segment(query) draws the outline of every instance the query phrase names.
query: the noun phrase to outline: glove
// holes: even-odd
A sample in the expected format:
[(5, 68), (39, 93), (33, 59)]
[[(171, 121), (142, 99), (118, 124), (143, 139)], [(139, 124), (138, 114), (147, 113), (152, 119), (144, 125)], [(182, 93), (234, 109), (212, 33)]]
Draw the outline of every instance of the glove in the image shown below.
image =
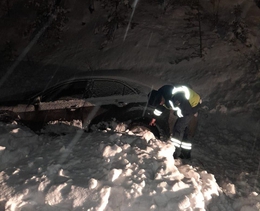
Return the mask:
[(155, 125), (156, 119), (153, 118), (149, 124), (151, 126), (155, 126), (156, 124)]

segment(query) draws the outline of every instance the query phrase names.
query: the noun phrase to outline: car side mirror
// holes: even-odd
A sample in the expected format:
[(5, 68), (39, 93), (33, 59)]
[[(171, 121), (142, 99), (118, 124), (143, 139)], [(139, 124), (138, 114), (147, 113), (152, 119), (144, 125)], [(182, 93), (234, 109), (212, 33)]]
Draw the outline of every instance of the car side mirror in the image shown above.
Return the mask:
[(39, 97), (34, 98), (30, 104), (34, 106), (35, 110), (39, 110), (38, 109), (40, 105), (42, 96), (37, 96)]

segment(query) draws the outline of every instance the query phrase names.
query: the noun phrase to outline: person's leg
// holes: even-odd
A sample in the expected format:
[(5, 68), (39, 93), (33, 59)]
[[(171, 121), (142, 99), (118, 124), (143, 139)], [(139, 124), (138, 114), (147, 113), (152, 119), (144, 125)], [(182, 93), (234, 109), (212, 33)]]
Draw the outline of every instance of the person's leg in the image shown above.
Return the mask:
[(198, 116), (193, 116), (190, 121), (188, 128), (188, 137), (194, 137), (195, 134), (197, 129), (198, 123)]
[[(187, 142), (182, 143), (185, 131), (186, 127), (187, 128), (192, 117), (192, 115), (188, 115), (190, 116), (185, 116), (181, 118), (178, 118), (174, 126), (172, 135), (171, 139), (173, 142), (176, 148), (174, 154), (174, 158), (179, 158), (182, 152), (182, 147), (187, 148), (189, 147), (189, 143), (187, 147)], [(185, 148), (184, 153), (186, 150)]]
[(184, 134), (186, 128), (187, 128), (192, 117), (192, 115), (187, 115), (189, 116), (185, 116), (181, 118), (179, 118), (177, 119), (173, 129), (173, 134), (172, 132), (173, 137), (181, 141), (182, 141)]
[(172, 136), (174, 126), (178, 118), (178, 117), (175, 116), (173, 111), (171, 109), (169, 112), (168, 124), (169, 130), (169, 134), (168, 132), (169, 136)]

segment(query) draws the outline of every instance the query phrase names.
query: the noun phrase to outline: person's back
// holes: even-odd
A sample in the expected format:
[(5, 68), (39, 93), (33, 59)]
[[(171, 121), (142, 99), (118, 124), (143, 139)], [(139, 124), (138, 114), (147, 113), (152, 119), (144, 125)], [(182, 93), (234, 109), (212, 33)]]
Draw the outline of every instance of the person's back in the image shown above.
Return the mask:
[(159, 89), (157, 91), (155, 90), (149, 94), (149, 99), (148, 103), (154, 103), (151, 105), (155, 107), (154, 114), (156, 117), (152, 119), (150, 125), (155, 125), (155, 119), (160, 117), (164, 110), (166, 108), (174, 111), (178, 118), (175, 123), (172, 133), (171, 140), (176, 148), (174, 155), (175, 158), (182, 156), (184, 158), (190, 158), (190, 156), (192, 145), (189, 141), (182, 141), (190, 121), (197, 111), (199, 107), (201, 102), (200, 97), (196, 92), (189, 87), (185, 86), (164, 85)]

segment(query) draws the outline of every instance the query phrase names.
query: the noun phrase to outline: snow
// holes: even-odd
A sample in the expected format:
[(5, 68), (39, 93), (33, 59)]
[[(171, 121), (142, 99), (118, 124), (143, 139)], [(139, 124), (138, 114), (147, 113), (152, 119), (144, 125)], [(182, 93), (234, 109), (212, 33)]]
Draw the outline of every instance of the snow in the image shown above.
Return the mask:
[[(32, 43), (29, 37), (20, 36), (30, 21), (27, 11), (19, 11), (9, 19), (4, 16), (0, 20), (1, 28), (1, 45), (8, 40), (13, 40), (17, 47), (18, 58), (10, 68), (0, 68), (1, 84), (0, 95), (2, 99), (20, 95), (27, 91), (43, 90), (54, 84), (79, 72), (89, 72), (103, 70), (101, 75), (110, 74), (117, 68), (125, 77), (133, 76), (151, 88), (159, 88), (164, 83), (180, 83), (189, 84), (203, 97), (203, 106), (199, 113), (199, 123), (193, 142), (192, 158), (190, 160), (172, 159), (174, 148), (171, 143), (157, 140), (151, 132), (142, 130), (128, 131), (127, 125), (117, 122), (101, 123), (107, 130), (99, 130), (98, 124), (92, 133), (86, 132), (81, 123), (76, 121), (68, 123), (52, 122), (39, 133), (35, 133), (28, 128), (16, 122), (0, 124), (0, 211), (25, 211), (38, 210), (42, 211), (87, 210), (171, 210), (200, 211), (204, 210), (215, 211), (260, 211), (260, 204), (259, 109), (260, 105), (259, 82), (260, 75), (259, 71), (260, 17), (259, 9), (253, 1), (243, 0), (220, 1), (219, 18), (223, 26), (212, 29), (206, 15), (202, 21), (203, 37), (203, 57), (190, 57), (194, 52), (198, 54), (198, 50), (188, 45), (192, 40), (198, 45), (198, 38), (193, 39), (186, 30), (185, 12), (191, 12), (190, 7), (175, 6), (164, 9), (165, 5), (160, 5), (154, 1), (124, 1), (130, 5), (127, 24), (132, 13), (131, 21), (135, 23), (134, 27), (127, 30), (127, 25), (122, 24), (114, 33), (113, 39), (109, 40), (104, 36), (104, 21), (108, 18), (97, 0), (94, 11), (91, 15), (83, 1), (66, 0), (62, 3), (70, 9), (69, 22), (64, 26), (61, 41), (56, 47), (50, 48)], [(238, 3), (242, 7), (242, 20), (245, 24), (248, 38), (245, 44), (236, 39), (230, 27), (234, 18), (233, 9)], [(213, 13), (212, 1), (201, 0), (203, 15)], [(132, 6), (137, 3), (133, 14)]]
[[(173, 155), (175, 149), (171, 141), (163, 142), (155, 138), (151, 132), (145, 130), (133, 131), (126, 130), (127, 126), (116, 122), (109, 123), (107, 129), (102, 131), (97, 128), (94, 132), (87, 133), (76, 120), (73, 124), (64, 122), (54, 122), (43, 129), (37, 134), (26, 127), (16, 123), (1, 123), (0, 127), (1, 163), (1, 186), (2, 190), (0, 196), (1, 202), (5, 204), (2, 208), (8, 211), (29, 210), (130, 210), (225, 210), (239, 210), (244, 211), (259, 210), (260, 200), (260, 195), (253, 191), (246, 197), (234, 197), (237, 191), (234, 183), (228, 183), (225, 191), (219, 186), (214, 175), (189, 164), (184, 164), (182, 160), (174, 160)], [(208, 165), (215, 165), (216, 161), (209, 161)], [(245, 180), (242, 185), (248, 185)]]

